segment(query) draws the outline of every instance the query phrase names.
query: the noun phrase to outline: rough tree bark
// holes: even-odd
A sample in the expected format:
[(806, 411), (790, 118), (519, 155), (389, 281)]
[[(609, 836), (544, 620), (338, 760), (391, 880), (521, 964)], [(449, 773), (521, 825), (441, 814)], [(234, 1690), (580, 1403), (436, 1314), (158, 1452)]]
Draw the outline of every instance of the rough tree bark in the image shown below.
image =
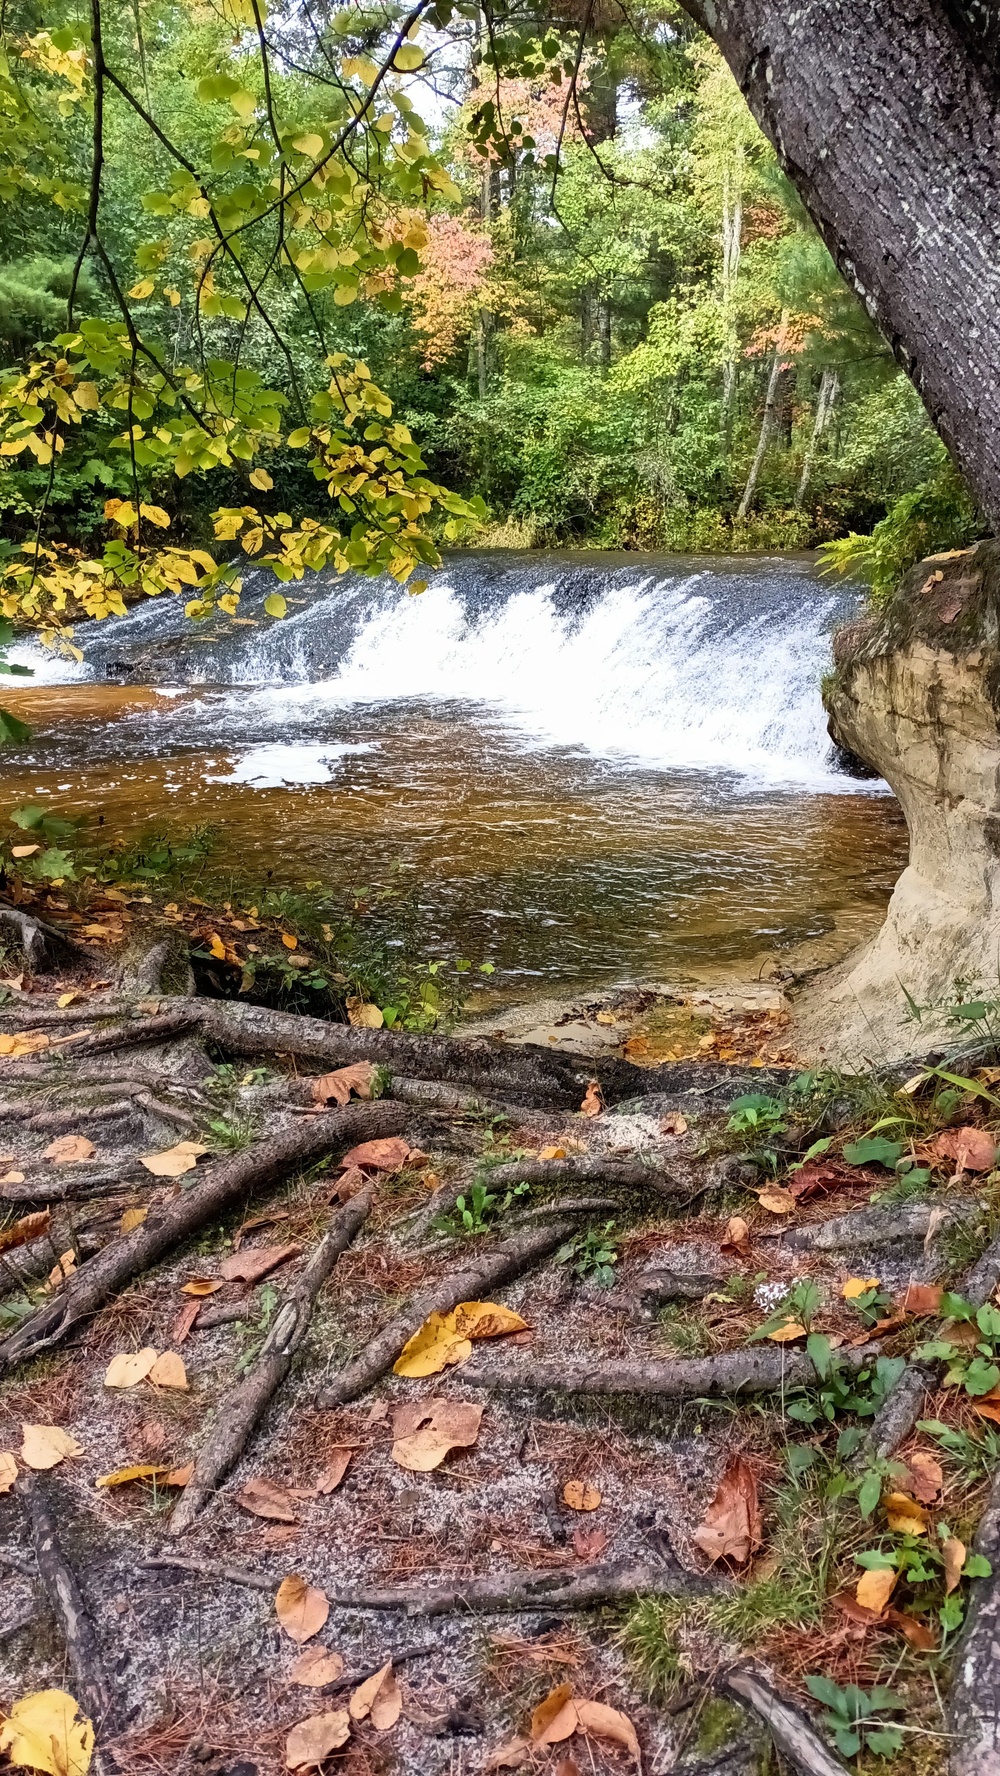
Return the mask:
[(1000, 299), (1000, 90), (993, 11), (970, 0), (808, 0), (791, 7), (779, 0), (682, 0), (688, 12), (713, 36), (839, 266), (921, 394), (934, 424), (953, 452), (987, 520), (1000, 526), (1000, 429), (993, 419), (1000, 400), (1000, 351), (994, 319)]

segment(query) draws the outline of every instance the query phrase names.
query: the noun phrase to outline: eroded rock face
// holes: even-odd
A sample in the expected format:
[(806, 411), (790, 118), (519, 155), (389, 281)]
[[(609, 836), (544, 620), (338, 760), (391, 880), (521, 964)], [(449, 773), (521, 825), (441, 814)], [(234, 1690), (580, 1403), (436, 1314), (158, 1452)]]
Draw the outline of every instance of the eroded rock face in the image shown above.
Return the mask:
[[(816, 1055), (844, 1062), (897, 1058), (939, 1044), (945, 1031), (944, 1007), (969, 994), (969, 982), (987, 996), (1000, 997), (1000, 544), (986, 541), (967, 551), (928, 559), (911, 572), (885, 612), (850, 625), (836, 640), (836, 671), (825, 692), (833, 740), (867, 762), (891, 785), (903, 808), (910, 832), (910, 860), (893, 893), (884, 925), (875, 940), (817, 982), (798, 1000), (797, 1019)], [(932, 1008), (917, 1022), (908, 1011), (907, 994), (920, 1006)]]

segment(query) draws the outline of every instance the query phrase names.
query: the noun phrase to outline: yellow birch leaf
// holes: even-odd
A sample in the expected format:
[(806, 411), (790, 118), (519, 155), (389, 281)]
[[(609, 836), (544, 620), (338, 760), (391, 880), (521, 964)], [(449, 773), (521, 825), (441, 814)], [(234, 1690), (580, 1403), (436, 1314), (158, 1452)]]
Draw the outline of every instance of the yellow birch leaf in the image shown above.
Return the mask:
[(881, 1616), (897, 1583), (898, 1573), (893, 1568), (876, 1568), (865, 1571), (857, 1583), (855, 1595), (857, 1603)]
[(88, 1776), (94, 1747), (94, 1730), (91, 1721), (83, 1716), (75, 1699), (63, 1690), (51, 1689), (32, 1694), (15, 1702), (0, 1728), (0, 1750), (6, 1753), (12, 1765), (44, 1773), (48, 1776)]
[(874, 1277), (870, 1278), (853, 1277), (846, 1280), (842, 1287), (842, 1298), (846, 1300), (853, 1300), (873, 1289), (880, 1287), (880, 1279)]

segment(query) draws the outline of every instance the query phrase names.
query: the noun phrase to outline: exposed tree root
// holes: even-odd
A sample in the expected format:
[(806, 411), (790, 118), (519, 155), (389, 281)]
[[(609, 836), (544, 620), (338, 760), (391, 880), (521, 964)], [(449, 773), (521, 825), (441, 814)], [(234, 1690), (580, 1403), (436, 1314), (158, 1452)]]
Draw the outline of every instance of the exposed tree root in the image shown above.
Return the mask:
[(176, 1199), (153, 1205), (144, 1223), (83, 1263), (67, 1283), (0, 1345), (0, 1375), (62, 1340), (72, 1328), (88, 1318), (113, 1294), (171, 1250), (182, 1239), (192, 1236), (250, 1191), (278, 1183), (293, 1170), (309, 1164), (339, 1145), (399, 1133), (405, 1120), (404, 1108), (384, 1099), (375, 1103), (346, 1106), (256, 1145), (210, 1167), (204, 1180)]
[[(542, 1362), (523, 1369), (492, 1370), (471, 1364), (463, 1365), (462, 1378), (465, 1385), (509, 1392), (647, 1396), (674, 1398), (761, 1393), (812, 1385), (820, 1378), (811, 1359), (805, 1352), (754, 1348), (721, 1353), (714, 1356), (666, 1361), (583, 1363)], [(869, 1344), (854, 1350), (840, 1350), (837, 1355), (842, 1367), (855, 1372), (879, 1353), (877, 1344)]]
[(206, 1303), (202, 1307), (192, 1329), (199, 1330), (207, 1330), (226, 1324), (249, 1320), (261, 1311), (252, 1297), (247, 1297), (240, 1301), (216, 1304)]
[(826, 1221), (787, 1230), (782, 1237), (784, 1245), (795, 1250), (833, 1252), (888, 1248), (904, 1245), (920, 1246), (931, 1235), (977, 1212), (980, 1205), (973, 1200), (963, 1202), (955, 1201), (939, 1205), (929, 1201), (886, 1207), (875, 1205), (836, 1216)]
[(19, 1485), (27, 1502), (30, 1515), (32, 1539), (38, 1573), (47, 1598), (62, 1628), (69, 1665), (73, 1675), (73, 1693), (82, 1711), (91, 1720), (97, 1740), (114, 1735), (117, 1723), (117, 1710), (114, 1696), (104, 1672), (97, 1632), (87, 1609), (75, 1575), (62, 1550), (46, 1488), (51, 1482), (43, 1483), (36, 1474), (24, 1478)]
[(996, 1476), (974, 1540), (974, 1550), (989, 1559), (992, 1569), (990, 1576), (973, 1581), (965, 1622), (955, 1654), (949, 1704), (949, 1723), (954, 1739), (949, 1766), (950, 1776), (995, 1776), (1000, 1767), (1000, 1598), (1000, 1475)]
[(587, 1155), (547, 1161), (530, 1159), (507, 1162), (490, 1169), (485, 1180), (491, 1188), (511, 1188), (520, 1183), (537, 1184), (575, 1184), (588, 1182), (671, 1197), (688, 1195), (690, 1183), (656, 1166)]
[(381, 1610), (404, 1610), (408, 1616), (432, 1616), (459, 1610), (520, 1611), (579, 1608), (646, 1595), (687, 1596), (717, 1595), (731, 1590), (731, 1581), (714, 1574), (697, 1574), (674, 1564), (627, 1561), (590, 1565), (573, 1571), (520, 1569), (442, 1585), (425, 1582), (418, 1587), (331, 1591), (331, 1599), (342, 1607)]
[(717, 1688), (753, 1709), (768, 1727), (775, 1746), (782, 1758), (802, 1776), (847, 1776), (847, 1767), (816, 1730), (800, 1708), (778, 1693), (764, 1675), (755, 1667), (742, 1665), (731, 1668), (717, 1680)]
[(280, 1580), (202, 1557), (188, 1557), (165, 1554), (147, 1559), (142, 1563), (143, 1567), (151, 1569), (178, 1569), (206, 1579), (214, 1578), (265, 1592), (276, 1591)]
[(55, 926), (40, 918), (27, 914), (5, 902), (0, 904), (0, 925), (14, 932), (25, 959), (26, 966), (30, 974), (43, 973), (66, 961), (85, 961), (89, 967), (94, 962), (93, 953)]
[(394, 1362), (408, 1340), (433, 1311), (447, 1312), (462, 1301), (478, 1299), (550, 1254), (574, 1230), (574, 1221), (568, 1219), (556, 1225), (519, 1233), (470, 1259), (463, 1267), (414, 1293), (404, 1310), (370, 1341), (362, 1353), (319, 1392), (318, 1403), (322, 1408), (340, 1405), (354, 1399), (375, 1384)]
[(374, 1194), (370, 1187), (360, 1191), (341, 1209), (296, 1282), (286, 1292), (254, 1364), (243, 1380), (220, 1401), (207, 1441), (198, 1453), (192, 1476), (174, 1508), (168, 1526), (171, 1535), (179, 1535), (192, 1524), (221, 1481), (237, 1462), (263, 1413), (287, 1375), (307, 1333), (316, 1299), (340, 1256), (361, 1228), (371, 1209)]

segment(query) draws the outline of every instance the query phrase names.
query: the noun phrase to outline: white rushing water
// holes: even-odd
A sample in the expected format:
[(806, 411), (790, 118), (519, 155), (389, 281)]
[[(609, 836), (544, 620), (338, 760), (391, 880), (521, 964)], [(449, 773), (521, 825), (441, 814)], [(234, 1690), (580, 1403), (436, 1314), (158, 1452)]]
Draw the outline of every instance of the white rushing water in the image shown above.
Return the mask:
[[(748, 780), (847, 790), (856, 786), (833, 767), (818, 684), (830, 658), (830, 628), (851, 602), (817, 582), (799, 562), (693, 563), (668, 571), (567, 563), (567, 558), (516, 560), (501, 567), (490, 557), (468, 557), (440, 572), (419, 598), (371, 581), (287, 588), (313, 593), (281, 623), (240, 626), (194, 641), (165, 599), (95, 630), (82, 675), (128, 683), (132, 678), (228, 688), (199, 700), (204, 740), (214, 747), (248, 745), (230, 754), (231, 782), (327, 781), (340, 748), (321, 744), (324, 710), (422, 699), (478, 706), (531, 747), (559, 745), (653, 769), (734, 772)], [(48, 683), (80, 675), (80, 670), (21, 653)], [(175, 716), (187, 727), (194, 712), (187, 699)], [(152, 725), (170, 723), (176, 712), (165, 706)]]

